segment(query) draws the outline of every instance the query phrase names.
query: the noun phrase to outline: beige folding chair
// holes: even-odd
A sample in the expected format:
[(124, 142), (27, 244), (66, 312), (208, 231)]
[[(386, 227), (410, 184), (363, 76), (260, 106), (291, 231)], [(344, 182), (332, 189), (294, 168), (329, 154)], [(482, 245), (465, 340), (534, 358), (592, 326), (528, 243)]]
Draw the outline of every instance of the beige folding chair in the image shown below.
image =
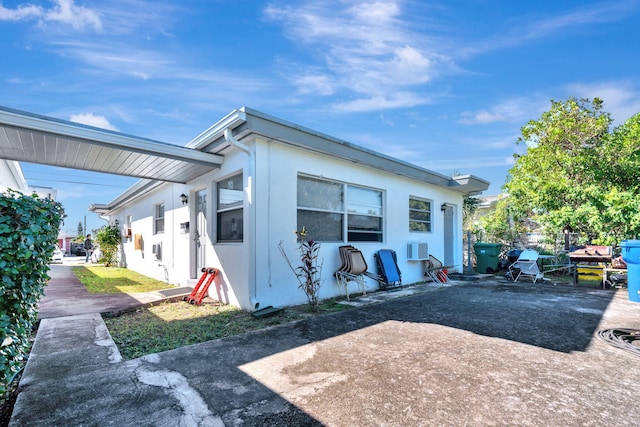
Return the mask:
[(340, 286), (344, 288), (347, 299), (349, 301), (349, 283), (354, 281), (365, 296), (366, 294), (366, 285), (365, 278), (367, 277), (380, 281), (378, 276), (367, 271), (368, 267), (363, 255), (361, 251), (352, 246), (341, 246), (339, 249), (342, 265), (334, 274)]
[(438, 283), (450, 283), (450, 280), (448, 276), (447, 270), (452, 267), (448, 266), (444, 266), (442, 262), (432, 255), (430, 253), (427, 263), (427, 267), (425, 273), (426, 276), (430, 278), (433, 282)]

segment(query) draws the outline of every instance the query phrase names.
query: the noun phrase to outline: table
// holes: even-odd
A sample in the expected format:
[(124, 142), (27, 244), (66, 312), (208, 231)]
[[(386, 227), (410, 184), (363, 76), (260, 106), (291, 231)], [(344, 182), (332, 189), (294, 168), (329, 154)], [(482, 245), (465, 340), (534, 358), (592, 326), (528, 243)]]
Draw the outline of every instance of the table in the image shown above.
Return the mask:
[(540, 259), (540, 264), (541, 270), (544, 266), (544, 261), (550, 259), (554, 259), (557, 257), (554, 255), (540, 255), (539, 254), (538, 259)]

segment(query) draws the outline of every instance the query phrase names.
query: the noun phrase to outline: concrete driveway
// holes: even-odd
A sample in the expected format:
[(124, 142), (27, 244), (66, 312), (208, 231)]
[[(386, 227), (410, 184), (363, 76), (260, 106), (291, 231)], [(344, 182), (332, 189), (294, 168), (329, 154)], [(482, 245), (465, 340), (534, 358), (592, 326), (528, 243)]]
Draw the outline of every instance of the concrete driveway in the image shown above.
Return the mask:
[(511, 283), (495, 279), (472, 282), (456, 282), (448, 288), (422, 284), (419, 292), (346, 311), (127, 361), (120, 361), (100, 316), (88, 314), (43, 320), (20, 390), (11, 426), (93, 425), (214, 426), (459, 426), (512, 425), (535, 426), (635, 426), (640, 424), (640, 357), (594, 338), (601, 328), (640, 328), (640, 304), (627, 301), (626, 290), (605, 290), (547, 284)]

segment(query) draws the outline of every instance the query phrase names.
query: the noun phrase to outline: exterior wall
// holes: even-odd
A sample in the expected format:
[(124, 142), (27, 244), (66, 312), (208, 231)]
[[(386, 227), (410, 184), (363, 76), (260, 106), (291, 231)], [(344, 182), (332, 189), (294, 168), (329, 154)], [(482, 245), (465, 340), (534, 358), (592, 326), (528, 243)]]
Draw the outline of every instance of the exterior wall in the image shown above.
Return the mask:
[[(462, 194), (446, 189), (272, 141), (244, 139), (243, 143), (255, 150), (255, 196), (252, 192), (250, 157), (236, 148), (225, 149), (225, 162), (220, 168), (185, 185), (165, 183), (124, 207), (110, 217), (112, 223), (116, 218), (123, 230), (131, 226), (131, 236), (123, 239), (122, 261), (128, 268), (173, 284), (193, 286), (200, 273), (196, 274), (193, 264), (195, 212), (195, 192), (202, 189), (207, 190), (207, 228), (204, 240), (207, 267), (216, 267), (221, 271), (209, 293), (212, 298), (247, 309), (306, 303), (306, 297), (279, 252), (278, 245), (281, 241), (295, 266), (298, 258), (295, 230), (297, 226), (297, 177), (301, 174), (377, 189), (383, 191), (383, 242), (358, 242), (353, 244), (363, 252), (371, 272), (376, 272), (373, 254), (383, 248), (396, 251), (404, 285), (424, 281), (424, 261), (407, 261), (407, 244), (412, 241), (427, 242), (431, 254), (442, 259), (444, 248), (442, 202), (454, 207), (454, 257), (456, 266), (462, 266), (462, 220), (461, 216)], [(243, 208), (244, 242), (230, 243), (216, 243), (216, 182), (234, 175), (243, 172), (245, 198)], [(322, 243), (320, 254), (323, 264), (323, 283), (319, 297), (326, 298), (342, 295), (343, 290), (339, 288), (333, 274), (340, 266), (338, 247), (344, 243)], [(432, 202), (432, 233), (409, 232), (409, 196), (427, 199)], [(153, 234), (155, 205), (165, 203), (165, 233)], [(162, 243), (162, 259), (158, 261), (152, 252), (152, 245)], [(135, 235), (142, 235), (143, 250), (135, 250)], [(191, 225), (188, 234), (180, 231), (180, 224), (188, 221)], [(180, 199), (182, 193), (189, 195), (189, 206), (183, 206)], [(251, 234), (252, 212), (255, 212), (255, 235)], [(378, 289), (378, 283), (367, 281), (368, 290)], [(134, 220), (127, 224), (129, 215)]]
[(28, 186), (25, 180), (19, 163), (15, 161), (11, 161), (0, 159), (0, 192), (3, 192), (8, 189), (19, 191), (25, 194), (28, 192)]
[[(247, 155), (237, 149), (225, 154), (225, 162), (220, 169), (202, 176), (186, 185), (169, 183), (165, 183), (110, 215), (110, 222), (117, 220), (123, 230), (123, 243), (121, 247), (121, 264), (142, 274), (180, 286), (194, 286), (201, 274), (195, 270), (192, 260), (194, 255), (195, 193), (204, 188), (207, 192), (207, 221), (206, 232), (201, 241), (204, 246), (206, 266), (220, 269), (221, 273), (210, 288), (209, 295), (214, 298), (226, 303), (247, 308), (251, 307), (249, 291), (249, 245), (250, 239), (245, 228), (244, 243), (215, 243), (215, 212), (216, 182), (222, 179), (242, 172), (245, 185), (245, 204), (243, 208), (244, 221), (247, 225), (249, 209), (247, 181)], [(155, 205), (165, 203), (165, 212), (164, 233), (154, 234)], [(160, 260), (151, 252), (154, 244), (162, 244), (162, 259)], [(142, 235), (143, 246), (141, 250), (135, 249), (135, 235)], [(184, 193), (190, 198), (187, 205), (182, 204), (180, 197)], [(189, 221), (189, 232), (184, 232), (181, 228), (181, 224)], [(130, 226), (131, 230), (130, 237), (124, 237), (125, 231)], [(128, 223), (129, 216), (133, 220)]]
[[(298, 256), (295, 231), (297, 226), (297, 176), (302, 174), (383, 190), (384, 242), (359, 242), (352, 244), (362, 251), (371, 272), (376, 272), (374, 253), (383, 248), (396, 251), (404, 285), (424, 281), (424, 263), (420, 261), (407, 261), (407, 244), (412, 241), (428, 242), (429, 252), (440, 259), (444, 250), (443, 219), (440, 207), (443, 202), (455, 207), (454, 243), (455, 265), (462, 267), (461, 235), (462, 223), (461, 212), (462, 194), (352, 163), (294, 148), (275, 142), (261, 142), (257, 149), (257, 237), (257, 300), (261, 306), (280, 306), (304, 303), (307, 299), (278, 250), (278, 243), (282, 241), (293, 264), (297, 265)], [(333, 297), (343, 293), (332, 274), (341, 266), (338, 247), (347, 243), (321, 243), (320, 258), (323, 262), (323, 283), (320, 294), (321, 298)], [(432, 232), (420, 233), (409, 232), (409, 196), (432, 200), (433, 217)], [(366, 283), (369, 290), (377, 290), (378, 284), (370, 280)]]
[[(185, 285), (188, 278), (183, 273), (190, 263), (180, 255), (189, 237), (176, 232), (176, 224), (188, 215), (188, 208), (182, 205), (179, 197), (182, 186), (166, 183), (130, 204), (110, 217), (110, 224), (117, 220), (124, 233), (127, 228), (131, 230), (130, 238), (123, 236), (121, 248), (121, 263), (131, 269), (142, 273), (148, 276), (174, 284)], [(155, 205), (165, 203), (165, 233), (154, 233), (154, 225)], [(162, 256), (159, 260), (152, 252), (153, 244), (162, 244)], [(135, 248), (135, 236), (142, 236), (142, 245), (140, 249)]]
[[(221, 273), (216, 280), (216, 286), (210, 288), (209, 296), (220, 301), (249, 309), (254, 308), (251, 299), (251, 272), (250, 249), (252, 242), (248, 226), (250, 218), (251, 198), (250, 180), (248, 176), (248, 155), (237, 149), (229, 149), (225, 154), (225, 160), (220, 169), (200, 179), (196, 187), (192, 186), (191, 191), (191, 197), (197, 189), (208, 188), (207, 212), (208, 234), (206, 252), (206, 265), (220, 269)], [(239, 173), (243, 174), (244, 199), (243, 210), (244, 237), (242, 242), (216, 242), (216, 183), (226, 178), (237, 175)], [(194, 224), (195, 218), (191, 218), (191, 224)]]

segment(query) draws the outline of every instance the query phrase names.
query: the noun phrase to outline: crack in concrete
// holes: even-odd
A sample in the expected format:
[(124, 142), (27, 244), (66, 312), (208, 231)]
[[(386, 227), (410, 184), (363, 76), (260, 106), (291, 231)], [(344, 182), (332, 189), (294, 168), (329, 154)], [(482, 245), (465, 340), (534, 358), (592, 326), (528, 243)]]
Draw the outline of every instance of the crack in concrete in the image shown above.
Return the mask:
[(194, 388), (189, 385), (187, 378), (177, 372), (164, 369), (158, 369), (151, 365), (159, 363), (159, 357), (145, 357), (141, 359), (141, 363), (135, 370), (136, 378), (142, 383), (148, 385), (162, 388), (164, 392), (176, 399), (183, 412), (177, 426), (192, 427), (190, 426), (224, 427), (224, 421), (217, 415), (212, 413), (204, 400), (201, 396)]

